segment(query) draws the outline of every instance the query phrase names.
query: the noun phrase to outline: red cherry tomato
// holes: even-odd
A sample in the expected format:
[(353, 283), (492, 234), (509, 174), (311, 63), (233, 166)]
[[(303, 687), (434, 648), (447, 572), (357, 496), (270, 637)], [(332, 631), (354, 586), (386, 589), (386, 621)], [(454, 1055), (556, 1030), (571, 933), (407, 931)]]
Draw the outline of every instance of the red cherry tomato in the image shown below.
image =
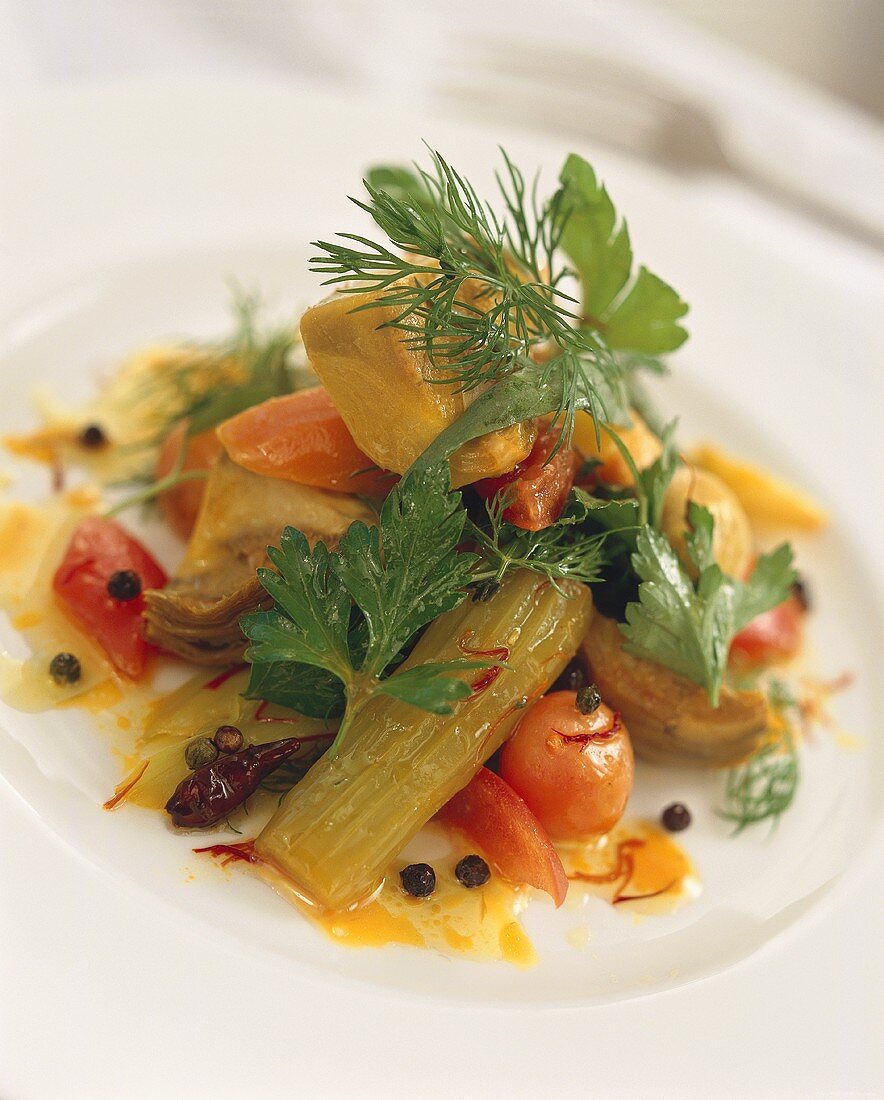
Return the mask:
[(633, 786), (634, 758), (628, 732), (618, 717), (603, 703), (591, 714), (584, 714), (576, 707), (576, 692), (562, 691), (552, 693), (539, 700), (523, 718), (511, 739), (505, 744), (500, 757), (500, 771), (505, 780), (524, 800), (554, 840), (579, 839), (609, 831), (622, 816)]
[(558, 427), (547, 426), (539, 433), (529, 456), (508, 473), (495, 478), (484, 479), (475, 483), (474, 488), (483, 499), (488, 500), (504, 489), (509, 502), (503, 514), (505, 521), (526, 530), (537, 531), (549, 526), (558, 519), (565, 505), (580, 465), (580, 458), (575, 450), (564, 445), (550, 458), (559, 436)]
[(148, 552), (116, 522), (95, 517), (84, 519), (77, 528), (53, 580), (53, 589), (66, 612), (82, 631), (97, 642), (117, 669), (128, 677), (136, 679), (143, 673), (151, 647), (142, 636), (141, 623), (144, 600), (143, 594), (127, 601), (116, 600), (109, 594), (107, 586), (112, 574), (123, 569), (138, 574), (142, 590), (163, 587), (167, 579), (163, 570)]
[(796, 655), (801, 644), (806, 611), (800, 599), (794, 593), (782, 603), (755, 618), (735, 636), (731, 644), (730, 657), (736, 665), (763, 666), (788, 661)]
[(451, 799), (437, 815), (441, 821), (464, 832), (494, 863), (504, 876), (517, 883), (526, 883), (551, 895), (557, 907), (564, 901), (568, 888), (568, 881), (561, 861), (545, 831), (520, 797), (497, 775), (483, 766), (466, 787)]

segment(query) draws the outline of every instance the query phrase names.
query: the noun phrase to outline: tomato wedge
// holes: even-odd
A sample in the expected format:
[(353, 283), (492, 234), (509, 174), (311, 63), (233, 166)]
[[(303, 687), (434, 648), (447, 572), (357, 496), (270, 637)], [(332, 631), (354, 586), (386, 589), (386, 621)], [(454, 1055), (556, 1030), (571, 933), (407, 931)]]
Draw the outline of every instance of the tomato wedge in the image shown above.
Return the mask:
[(229, 419), (218, 427), (217, 434), (229, 457), (238, 464), (255, 473), (342, 492), (384, 496), (396, 481), (395, 475), (373, 468), (372, 460), (359, 449), (325, 388), (320, 386), (268, 400)]
[(561, 861), (543, 827), (525, 803), (504, 780), (483, 766), (465, 788), (456, 795), (439, 811), (438, 818), (447, 825), (460, 829), (495, 863), (502, 874), (514, 882), (525, 883), (550, 894), (558, 908), (565, 899), (568, 888), (568, 880)]
[[(206, 481), (194, 479), (182, 482), (160, 494), (158, 501), (166, 521), (183, 538), (188, 538), (193, 530), (205, 490)], [(222, 449), (215, 432), (210, 430), (196, 435), (186, 441), (187, 450), (181, 468), (182, 472), (209, 469)], [(159, 481), (176, 469), (186, 439), (187, 421), (181, 421), (164, 440), (158, 458), (154, 478)]]
[(730, 657), (736, 664), (757, 667), (788, 661), (796, 655), (801, 644), (806, 610), (800, 598), (793, 593), (782, 603), (756, 617), (733, 638), (730, 650)]
[(580, 466), (580, 457), (574, 449), (563, 445), (552, 455), (559, 436), (558, 428), (547, 425), (538, 435), (528, 457), (507, 474), (478, 481), (473, 487), (483, 499), (489, 500), (502, 490), (506, 491), (509, 502), (502, 516), (506, 521), (525, 530), (536, 531), (548, 527), (558, 519), (564, 507)]
[(144, 672), (148, 655), (153, 649), (142, 636), (141, 623), (144, 600), (143, 594), (127, 601), (115, 599), (108, 592), (108, 582), (112, 574), (121, 570), (130, 570), (139, 576), (142, 590), (163, 587), (167, 579), (163, 570), (144, 547), (115, 522), (90, 516), (77, 527), (53, 581), (54, 592), (66, 612), (80, 629), (99, 644), (116, 668), (126, 676), (136, 680)]

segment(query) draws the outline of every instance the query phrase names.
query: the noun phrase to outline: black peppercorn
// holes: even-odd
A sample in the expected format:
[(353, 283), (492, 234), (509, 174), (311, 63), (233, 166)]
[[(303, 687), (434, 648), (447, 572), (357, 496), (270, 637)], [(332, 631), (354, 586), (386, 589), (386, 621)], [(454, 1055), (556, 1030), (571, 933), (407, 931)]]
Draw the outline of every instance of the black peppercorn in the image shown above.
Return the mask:
[(90, 424), (83, 428), (78, 437), (78, 441), (81, 446), (87, 449), (97, 449), (103, 447), (107, 442), (107, 438), (103, 429), (97, 424)]
[(414, 897), (422, 898), (431, 895), (435, 889), (436, 881), (435, 872), (430, 865), (423, 863), (407, 865), (400, 873), (401, 884), (405, 892)]
[(691, 815), (687, 807), (679, 802), (675, 802), (666, 807), (661, 816), (662, 823), (667, 830), (673, 832), (678, 832), (687, 828), (691, 822)]
[(584, 715), (592, 714), (600, 707), (602, 700), (599, 691), (595, 684), (591, 684), (582, 688), (577, 691), (576, 702), (577, 709)]
[(455, 875), (459, 883), (469, 889), (481, 886), (488, 882), (490, 875), (490, 870), (486, 861), (475, 853), (462, 858), (455, 867)]
[(76, 683), (81, 677), (81, 666), (77, 657), (70, 653), (62, 652), (55, 655), (49, 664), (49, 674), (57, 685), (68, 685)]
[(107, 584), (107, 591), (112, 598), (122, 602), (128, 602), (135, 599), (141, 594), (142, 588), (141, 578), (137, 573), (131, 570), (118, 570), (111, 574)]
[(224, 725), (217, 729), (212, 740), (217, 749), (223, 753), (232, 753), (237, 752), (242, 748), (244, 740), (243, 735), (239, 728), (231, 725)]

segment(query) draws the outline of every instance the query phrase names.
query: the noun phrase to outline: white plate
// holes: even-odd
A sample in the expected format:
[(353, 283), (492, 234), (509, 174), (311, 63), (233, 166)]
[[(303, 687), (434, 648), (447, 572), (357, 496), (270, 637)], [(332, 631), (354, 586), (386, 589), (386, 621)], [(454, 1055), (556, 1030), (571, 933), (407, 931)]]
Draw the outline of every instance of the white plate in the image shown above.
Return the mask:
[[(714, 815), (721, 780), (641, 767), (633, 811), (651, 816), (675, 797), (689, 802), (697, 820), (684, 840), (704, 879), (704, 896), (679, 914), (640, 922), (598, 903), (580, 914), (533, 904), (526, 920), (541, 962), (530, 972), (464, 963), (404, 949), (355, 952), (334, 948), (259, 882), (205, 868), (185, 884), (185, 869), (198, 869), (187, 841), (136, 809), (106, 815), (98, 807), (118, 778), (117, 765), (85, 720), (64, 711), (36, 718), (1, 709), (0, 772), (68, 844), (127, 883), (256, 950), (269, 951), (326, 975), (354, 979), (412, 994), (508, 1005), (589, 1003), (647, 994), (720, 971), (790, 927), (843, 880), (878, 840), (882, 807), (870, 748), (874, 650), (882, 626), (856, 529), (860, 495), (844, 475), (864, 460), (855, 407), (832, 382), (833, 364), (849, 366), (862, 380), (863, 333), (871, 330), (873, 284), (861, 257), (841, 256), (841, 271), (854, 274), (849, 291), (805, 243), (775, 223), (755, 233), (716, 218), (716, 201), (608, 154), (595, 157), (620, 208), (628, 212), (638, 257), (673, 281), (692, 304), (692, 340), (675, 361), (676, 377), (663, 391), (666, 406), (681, 415), (684, 437), (706, 435), (794, 476), (837, 504), (835, 531), (801, 550), (819, 605), (814, 627), (821, 673), (857, 672), (857, 687), (837, 701), (840, 724), (865, 742), (860, 751), (844, 752), (824, 733), (803, 754), (804, 777), (797, 804), (771, 837), (763, 829), (734, 841)], [(499, 132), (491, 135), (332, 98), (253, 91), (222, 98), (212, 112), (203, 96), (150, 96), (96, 118), (91, 141), (76, 133), (76, 120), (88, 114), (89, 97), (60, 110), (51, 143), (35, 140), (24, 111), (8, 126), (13, 152), (26, 146), (31, 172), (13, 188), (7, 302), (18, 297), (2, 338), (0, 429), (27, 424), (28, 386), (36, 377), (78, 397), (131, 347), (167, 334), (213, 334), (225, 324), (225, 277), (260, 286), (277, 310), (310, 302), (318, 281), (305, 270), (310, 240), (356, 224), (342, 196), (356, 191), (360, 170), (373, 160), (420, 155), (419, 137), (427, 136), (467, 172), (488, 183)], [(550, 182), (566, 150), (517, 134), (506, 141), (518, 163), (542, 165)], [(584, 952), (571, 947), (565, 934), (586, 922), (593, 938)], [(33, 494), (41, 476), (31, 471), (20, 484)]]

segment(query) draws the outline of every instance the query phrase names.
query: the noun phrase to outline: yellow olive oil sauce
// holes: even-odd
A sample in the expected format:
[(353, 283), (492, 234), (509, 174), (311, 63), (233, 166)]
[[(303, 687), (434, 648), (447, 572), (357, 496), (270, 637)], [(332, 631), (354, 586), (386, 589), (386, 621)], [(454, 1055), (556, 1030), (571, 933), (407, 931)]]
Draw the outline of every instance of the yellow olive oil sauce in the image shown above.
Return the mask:
[(701, 889), (699, 875), (688, 854), (671, 836), (650, 822), (638, 820), (624, 820), (606, 834), (587, 843), (557, 846), (569, 879), (569, 901), (576, 902), (588, 895), (599, 897), (634, 914), (664, 914), (673, 913), (698, 896)]

